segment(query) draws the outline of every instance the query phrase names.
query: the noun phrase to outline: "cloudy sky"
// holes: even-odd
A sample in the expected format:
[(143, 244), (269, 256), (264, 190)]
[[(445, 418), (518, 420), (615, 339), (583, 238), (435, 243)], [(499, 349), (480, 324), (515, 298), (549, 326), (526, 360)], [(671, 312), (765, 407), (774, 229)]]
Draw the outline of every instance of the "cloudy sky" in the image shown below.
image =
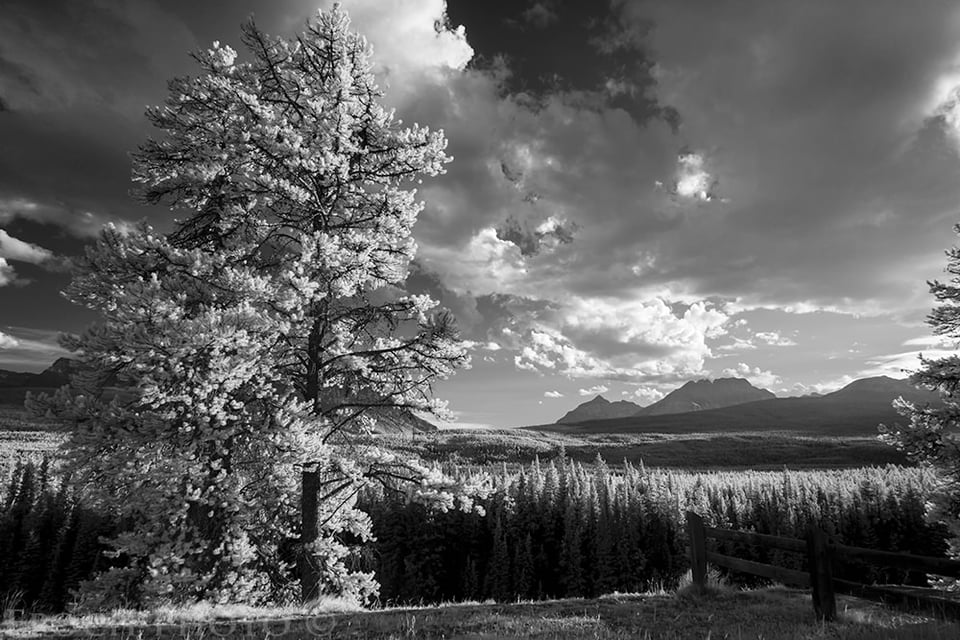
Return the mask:
[[(425, 183), (419, 192), (427, 205), (414, 230), (420, 247), (410, 287), (430, 291), (455, 312), (473, 348), (473, 366), (438, 388), (462, 423), (505, 426), (549, 422), (594, 394), (648, 404), (690, 378), (738, 376), (785, 396), (835, 388), (853, 379), (916, 368), (918, 352), (934, 355), (953, 346), (932, 339), (924, 320), (932, 304), (925, 281), (944, 277), (944, 251), (956, 242), (952, 228), (960, 218), (960, 5), (951, 1), (611, 0), (344, 0), (355, 28), (370, 39), (385, 100), (403, 120), (445, 129), (453, 161), (447, 174)], [(318, 8), (317, 1), (238, 0), (200, 3), (189, 0), (5, 0), (0, 17), (0, 368), (39, 371), (60, 355), (56, 333), (78, 330), (96, 318), (59, 297), (69, 277), (63, 266), (106, 223), (147, 219), (160, 230), (171, 229), (172, 212), (138, 205), (129, 198), (130, 153), (150, 135), (143, 107), (163, 101), (167, 79), (196, 72), (188, 53), (218, 40), (239, 48), (239, 24), (251, 14), (266, 32), (292, 37)]]

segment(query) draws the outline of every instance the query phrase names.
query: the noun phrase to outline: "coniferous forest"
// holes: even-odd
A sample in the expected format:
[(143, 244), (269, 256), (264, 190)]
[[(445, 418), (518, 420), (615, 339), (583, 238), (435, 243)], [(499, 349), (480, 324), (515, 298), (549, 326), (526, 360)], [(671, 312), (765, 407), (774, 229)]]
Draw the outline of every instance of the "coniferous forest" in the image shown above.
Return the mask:
[[(688, 569), (683, 513), (689, 508), (703, 515), (711, 525), (801, 538), (813, 522), (849, 545), (944, 556), (948, 531), (923, 519), (933, 476), (922, 469), (891, 466), (842, 471), (727, 472), (693, 473), (631, 466), (585, 465), (563, 458), (514, 468), (444, 470), (466, 481), (486, 472), (493, 489), (481, 512), (435, 511), (408, 499), (406, 493), (367, 491), (359, 505), (371, 515), (376, 541), (356, 546), (352, 561), (358, 570), (375, 570), (381, 604), (479, 600), (511, 601), (675, 588)], [(118, 520), (85, 507), (81, 492), (52, 477), (46, 462), (19, 464), (4, 489), (0, 527), (0, 582), (19, 595), (23, 609), (52, 612), (69, 609), (78, 585), (111, 563), (98, 539), (121, 530)], [(925, 583), (924, 576), (851, 564), (842, 566), (839, 576), (865, 582)], [(802, 569), (802, 559), (780, 551), (721, 546), (718, 551)], [(728, 575), (734, 583), (757, 585), (759, 579), (743, 575)]]

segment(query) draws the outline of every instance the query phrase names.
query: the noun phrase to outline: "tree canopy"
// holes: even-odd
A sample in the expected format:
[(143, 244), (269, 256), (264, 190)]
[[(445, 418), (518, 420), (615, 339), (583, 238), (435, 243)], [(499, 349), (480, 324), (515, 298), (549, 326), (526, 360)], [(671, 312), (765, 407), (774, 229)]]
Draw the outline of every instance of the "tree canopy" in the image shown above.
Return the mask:
[[(895, 446), (920, 463), (930, 465), (938, 471), (940, 482), (934, 498), (930, 517), (946, 524), (952, 533), (951, 554), (960, 558), (960, 427), (960, 356), (952, 354), (936, 358), (921, 357), (921, 367), (911, 375), (911, 381), (915, 384), (939, 391), (943, 401), (941, 405), (919, 406), (901, 399), (895, 403), (899, 413), (910, 421), (905, 425), (881, 425), (881, 439)], [(928, 285), (938, 304), (928, 316), (927, 320), (935, 335), (954, 340), (960, 340), (960, 248), (954, 247), (945, 252), (949, 261), (945, 271), (951, 275), (949, 282), (931, 281)], [(960, 235), (960, 224), (953, 228)]]
[[(382, 412), (417, 410), (442, 414), (444, 405), (433, 398), (431, 385), (469, 362), (453, 320), (429, 296), (406, 294), (403, 285), (416, 248), (411, 231), (422, 206), (413, 187), (422, 177), (442, 175), (447, 157), (443, 132), (415, 125), (404, 128), (382, 104), (371, 70), (371, 48), (351, 28), (345, 11), (319, 12), (296, 38), (286, 39), (264, 35), (251, 20), (241, 28), (247, 60), (221, 43), (194, 55), (200, 74), (172, 80), (165, 103), (146, 112), (160, 134), (132, 154), (136, 197), (147, 203), (165, 205), (181, 215), (167, 235), (142, 224), (130, 229), (108, 228), (78, 262), (66, 297), (100, 313), (103, 321), (62, 340), (88, 370), (55, 396), (29, 400), (37, 410), (51, 410), (74, 424), (66, 446), (72, 472), (95, 498), (121, 514), (127, 530), (111, 540), (115, 565), (82, 590), (89, 607), (194, 600), (265, 602), (289, 600), (296, 594), (293, 566), (301, 552), (320, 559), (323, 591), (365, 598), (377, 593), (373, 575), (352, 570), (352, 544), (370, 538), (370, 520), (354, 507), (358, 491), (376, 481), (440, 508), (472, 508), (470, 495), (427, 466), (379, 448), (367, 434)], [(319, 535), (308, 550), (297, 547), (299, 477), (304, 468), (319, 474)], [(126, 390), (108, 400), (107, 384)]]

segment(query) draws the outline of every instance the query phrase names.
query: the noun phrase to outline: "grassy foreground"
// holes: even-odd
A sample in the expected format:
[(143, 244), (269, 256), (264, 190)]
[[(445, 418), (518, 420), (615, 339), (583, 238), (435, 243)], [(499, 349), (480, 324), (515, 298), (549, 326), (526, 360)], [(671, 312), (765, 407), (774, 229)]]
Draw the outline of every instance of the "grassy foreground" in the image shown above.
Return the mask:
[(838, 601), (839, 621), (824, 624), (815, 620), (808, 592), (778, 587), (748, 591), (722, 590), (703, 595), (690, 594), (614, 595), (598, 598), (510, 604), (454, 604), (436, 607), (352, 611), (342, 603), (321, 606), (313, 612), (304, 610), (194, 609), (151, 613), (119, 612), (110, 617), (56, 618), (45, 620), (0, 623), (0, 638), (189, 638), (193, 639), (316, 638), (347, 640), (462, 639), (466, 640), (535, 639), (611, 640), (750, 639), (786, 640), (817, 639), (856, 640), (943, 640), (960, 638), (960, 624), (900, 613), (867, 601), (842, 596)]

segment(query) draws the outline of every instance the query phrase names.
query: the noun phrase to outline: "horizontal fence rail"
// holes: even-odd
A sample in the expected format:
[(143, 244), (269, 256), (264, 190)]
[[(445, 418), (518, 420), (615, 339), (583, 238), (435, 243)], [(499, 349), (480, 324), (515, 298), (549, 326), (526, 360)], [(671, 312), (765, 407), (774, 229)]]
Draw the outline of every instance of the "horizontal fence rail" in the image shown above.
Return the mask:
[(788, 585), (809, 588), (811, 584), (809, 574), (805, 572), (748, 560), (708, 551), (704, 554), (706, 561), (732, 570), (755, 575), (777, 581)]
[[(933, 609), (945, 616), (960, 618), (960, 599), (946, 591), (903, 585), (867, 585), (832, 577), (833, 565), (839, 560), (859, 560), (873, 565), (925, 573), (960, 579), (960, 560), (940, 558), (862, 548), (842, 544), (831, 539), (820, 529), (811, 527), (806, 540), (704, 526), (701, 516), (688, 511), (686, 515), (691, 566), (694, 583), (701, 587), (706, 586), (707, 562), (732, 570), (766, 578), (788, 585), (811, 589), (815, 613), (819, 618), (830, 620), (836, 617), (835, 591), (882, 601), (886, 603)], [(730, 556), (707, 550), (706, 539), (730, 541), (805, 555), (808, 571), (801, 571)]]
[(705, 535), (711, 538), (739, 542), (746, 542), (758, 546), (802, 553), (807, 553), (807, 543), (803, 540), (750, 532), (745, 532), (704, 526)]
[(960, 578), (960, 561), (950, 559), (922, 556), (906, 553), (882, 551), (856, 547), (840, 544), (832, 541), (828, 543), (828, 548), (837, 556), (863, 560), (875, 565), (912, 571), (920, 571), (947, 577)]

